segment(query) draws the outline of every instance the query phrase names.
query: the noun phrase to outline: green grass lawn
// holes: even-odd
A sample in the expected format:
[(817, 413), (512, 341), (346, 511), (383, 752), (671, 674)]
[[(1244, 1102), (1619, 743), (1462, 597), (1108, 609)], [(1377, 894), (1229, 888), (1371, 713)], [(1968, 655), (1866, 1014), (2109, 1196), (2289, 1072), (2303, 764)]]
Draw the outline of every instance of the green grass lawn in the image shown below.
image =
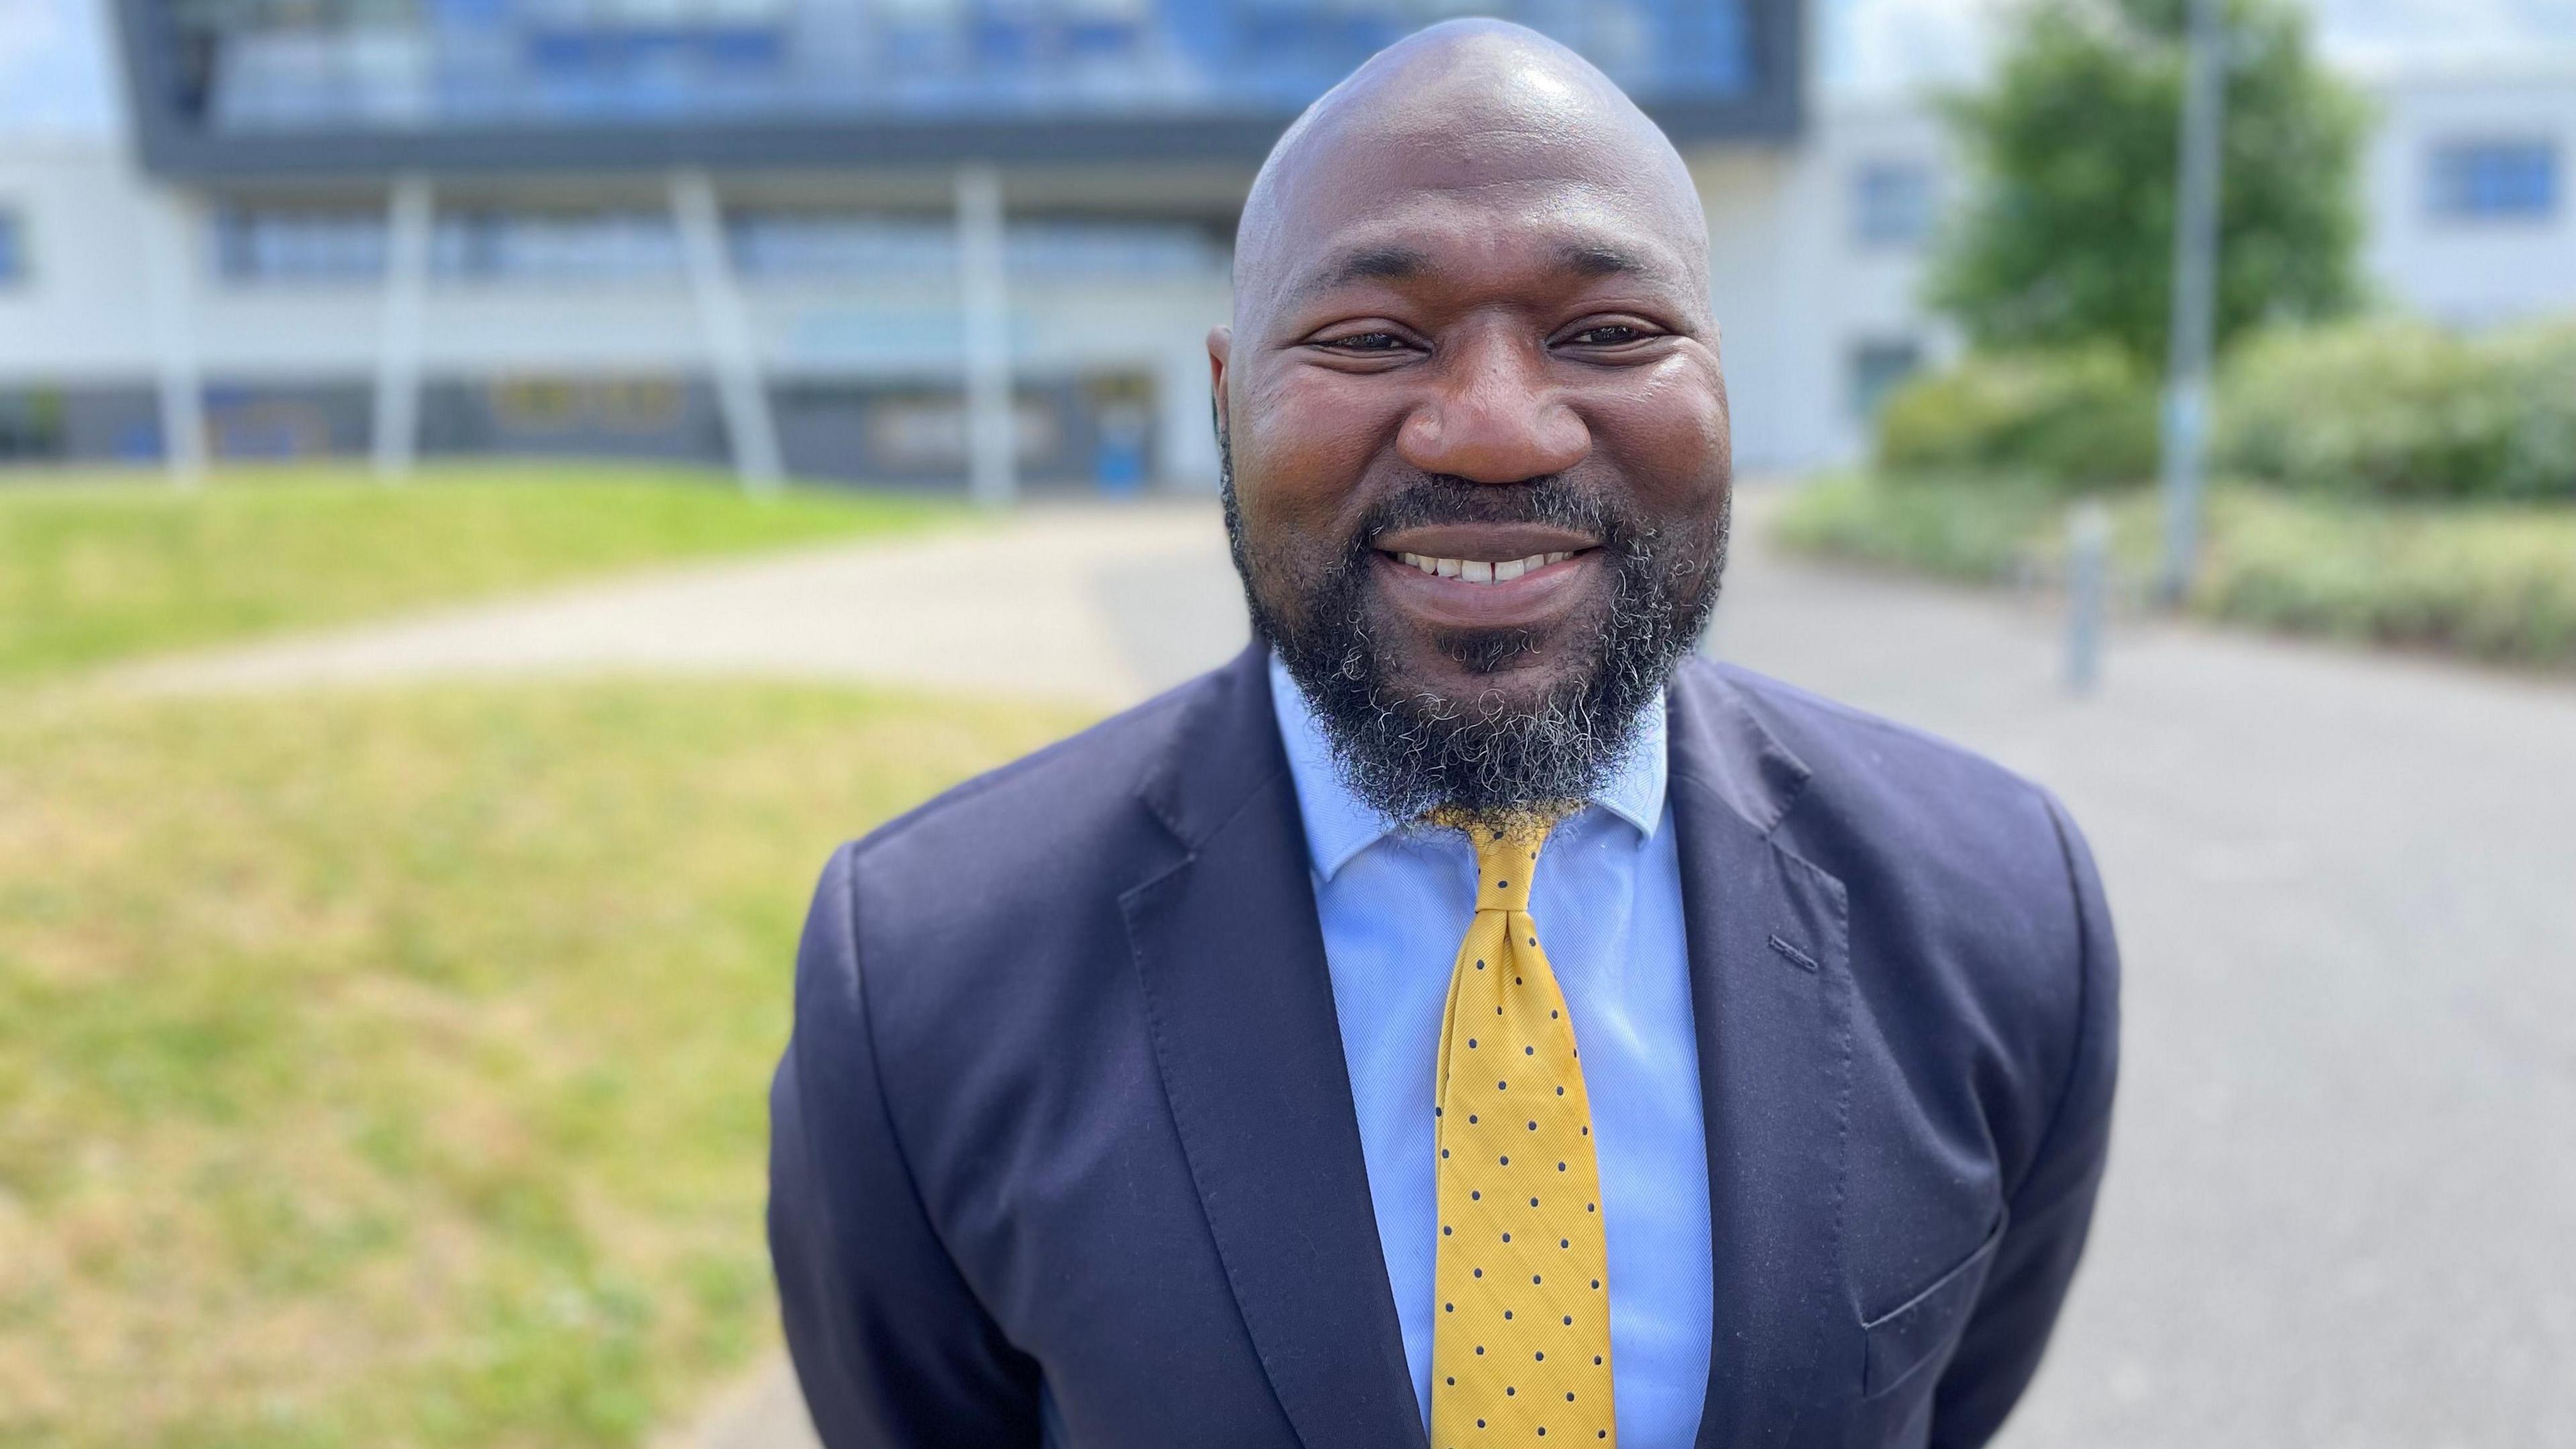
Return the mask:
[[(828, 847), (953, 780), (1078, 724), (1065, 714), (819, 688), (629, 682), (431, 687), (182, 701), (26, 694), (0, 716), (0, 1446), (79, 1449), (197, 1446), (547, 1446), (633, 1443), (747, 1360), (774, 1333), (761, 1230), (766, 1074), (785, 1035), (794, 933)], [(659, 513), (616, 542), (575, 550), (539, 519), (575, 520), (551, 501), (524, 512), (492, 482), (470, 526), (422, 501), (311, 491), (326, 520), (412, 508), (450, 543), (488, 529), (516, 559), (493, 574), (640, 557), (692, 534)], [(67, 517), (128, 507), (147, 517), (101, 538), (223, 533), (224, 504), (192, 524), (158, 501), (66, 503)], [(317, 600), (345, 609), (435, 592), (428, 577), (371, 591), (346, 571)], [(743, 541), (789, 535), (793, 526), (745, 511), (727, 526)], [(344, 522), (291, 530), (308, 562)], [(18, 660), (79, 652), (19, 639)], [(117, 542), (114, 557), (169, 556)]]
[[(2205, 515), (2205, 553), (2189, 608), (2201, 617), (2296, 633), (2426, 648), (2541, 668), (2576, 669), (2576, 508), (2564, 505), (2367, 503), (2237, 485), (2215, 489)], [(1851, 475), (1817, 481), (1790, 498), (1776, 520), (1782, 541), (1805, 551), (1974, 581), (1996, 581), (2020, 571), (2053, 572), (2062, 560), (2067, 502), (2053, 491), (2008, 480)], [(2122, 574), (2135, 582), (2152, 577), (2160, 544), (2159, 501), (2150, 489), (2111, 498), (2116, 553)]]
[(631, 467), (529, 464), (430, 468), (405, 485), (385, 486), (345, 467), (223, 472), (205, 489), (183, 494), (156, 479), (0, 477), (0, 685), (126, 657), (500, 593), (621, 568), (918, 526), (964, 516), (954, 508), (915, 498), (809, 488), (754, 500), (714, 474)]

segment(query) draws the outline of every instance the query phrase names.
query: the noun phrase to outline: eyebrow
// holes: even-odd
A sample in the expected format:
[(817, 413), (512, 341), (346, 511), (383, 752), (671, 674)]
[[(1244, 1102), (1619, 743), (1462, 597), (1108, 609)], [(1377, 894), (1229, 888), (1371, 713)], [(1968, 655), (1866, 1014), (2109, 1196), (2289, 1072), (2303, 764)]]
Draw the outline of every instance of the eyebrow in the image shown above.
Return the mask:
[(1558, 262), (1564, 269), (1586, 277), (1633, 275), (1651, 278), (1659, 277), (1664, 270), (1642, 257), (1604, 243), (1592, 242), (1570, 242), (1558, 248)]
[[(1405, 281), (1434, 270), (1433, 258), (1420, 249), (1398, 243), (1364, 245), (1348, 251), (1301, 282), (1293, 291), (1291, 301), (1301, 301), (1358, 281)], [(1556, 251), (1556, 262), (1562, 270), (1587, 278), (1627, 275), (1660, 282), (1668, 270), (1636, 253), (1600, 241), (1576, 241), (1563, 244)]]
[(1415, 277), (1432, 269), (1431, 257), (1419, 249), (1399, 244), (1380, 244), (1359, 247), (1342, 254), (1335, 263), (1310, 276), (1296, 288), (1295, 298), (1299, 300), (1358, 281), (1369, 280), (1401, 281)]

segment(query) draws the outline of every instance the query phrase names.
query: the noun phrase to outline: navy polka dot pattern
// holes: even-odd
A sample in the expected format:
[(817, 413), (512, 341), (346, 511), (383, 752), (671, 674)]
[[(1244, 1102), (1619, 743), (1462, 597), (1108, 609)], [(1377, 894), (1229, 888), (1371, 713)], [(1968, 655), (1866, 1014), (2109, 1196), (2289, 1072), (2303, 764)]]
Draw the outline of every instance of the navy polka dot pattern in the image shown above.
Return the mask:
[[(1529, 913), (1530, 886), (1548, 823), (1536, 820), (1496, 826), (1437, 816), (1434, 822), (1466, 830), (1478, 849), (1477, 905), (1453, 971), (1442, 1031), (1435, 1113), (1440, 1220), (1435, 1279), (1442, 1307), (1434, 1332), (1431, 1449), (1452, 1449), (1557, 1436), (1614, 1444), (1606, 1256), (1586, 1096), (1572, 1022)], [(1523, 1087), (1475, 1072), (1472, 1064), (1492, 1051), (1513, 1062)], [(1535, 1152), (1505, 1153), (1514, 1142)]]

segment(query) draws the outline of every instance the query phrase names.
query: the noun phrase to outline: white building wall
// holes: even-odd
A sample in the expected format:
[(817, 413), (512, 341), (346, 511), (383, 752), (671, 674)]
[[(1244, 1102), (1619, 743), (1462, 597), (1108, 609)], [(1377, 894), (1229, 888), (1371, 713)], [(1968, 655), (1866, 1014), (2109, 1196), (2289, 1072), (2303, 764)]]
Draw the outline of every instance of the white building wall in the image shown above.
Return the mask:
[[(2576, 72), (2556, 70), (2523, 74), (2407, 75), (2364, 81), (2377, 113), (2361, 171), (2365, 274), (2383, 303), (2450, 325), (2481, 327), (2576, 313)], [(1783, 240), (1769, 265), (1783, 315), (1759, 363), (1776, 372), (1776, 387), (1757, 384), (1742, 366), (1730, 366), (1730, 386), (1759, 388), (1761, 406), (1778, 412), (1752, 420), (1751, 468), (1824, 466), (1858, 458), (1869, 445), (1868, 419), (1853, 393), (1860, 350), (1912, 341), (1928, 362), (1956, 354), (1959, 333), (1921, 301), (1931, 237), (1910, 245), (1870, 241), (1858, 223), (1859, 176), (1870, 165), (1918, 166), (1930, 174), (1936, 218), (1965, 194), (1967, 180), (1937, 118), (1923, 105), (1883, 103), (1820, 108), (1777, 192)], [(2541, 218), (2467, 219), (2440, 214), (2433, 195), (2434, 154), (2447, 143), (2496, 140), (2545, 141), (2556, 153), (2556, 204)], [(1720, 225), (1721, 189), (1710, 194), (1713, 234)]]
[[(2366, 272), (2377, 290), (2401, 307), (2453, 325), (2484, 326), (2549, 313), (2576, 314), (2576, 69), (2518, 75), (2433, 76), (2382, 84), (2373, 89), (2380, 117), (2365, 159), (2364, 191), (2367, 210)], [(2555, 146), (2557, 205), (2545, 218), (2475, 218), (2442, 215), (2435, 204), (2433, 171), (2436, 151), (2453, 143), (2528, 140)]]
[(1795, 395), (1797, 381), (1785, 370), (1793, 346), (1784, 328), (1789, 300), (1780, 284), (1790, 158), (1785, 152), (1748, 148), (1710, 148), (1687, 157), (1709, 221), (1712, 313), (1719, 330), (1720, 359), (1728, 389), (1736, 469), (1744, 475), (1772, 471), (1792, 464), (1800, 442), (1788, 424), (1786, 400)]
[[(1945, 198), (1956, 193), (1955, 169), (1938, 124), (1919, 107), (1826, 108), (1817, 116), (1785, 177), (1778, 278), (1781, 333), (1780, 466), (1805, 468), (1857, 459), (1868, 447), (1869, 413), (1858, 387), (1866, 350), (1909, 351), (1928, 364), (1956, 351), (1955, 331), (1920, 305), (1924, 266)], [(1925, 189), (1922, 230), (1897, 236), (1873, 235), (1862, 224), (1859, 179), (1872, 170), (1919, 176)]]
[[(155, 309), (145, 246), (157, 202), (177, 197), (201, 223), (186, 245), (189, 292), (184, 328), (208, 384), (371, 384), (386, 316), (384, 283), (370, 278), (225, 279), (212, 267), (198, 199), (145, 182), (116, 148), (96, 142), (0, 146), (0, 209), (17, 220), (26, 267), (16, 284), (0, 284), (0, 388), (149, 387), (156, 376)], [(1034, 384), (1109, 373), (1150, 378), (1157, 392), (1156, 447), (1167, 486), (1213, 489), (1218, 468), (1207, 404), (1206, 330), (1229, 315), (1230, 286), (1221, 254), (1193, 273), (1018, 277), (1010, 294), (1009, 323), (1018, 377)], [(572, 277), (432, 281), (421, 325), (421, 374), (430, 381), (514, 376), (705, 376), (708, 344), (681, 277)], [(962, 369), (961, 317), (953, 280), (907, 276), (878, 279), (744, 279), (754, 349), (770, 381), (946, 382)]]
[(1884, 106), (1826, 111), (1815, 119), (1802, 143), (1788, 148), (1710, 148), (1689, 157), (1710, 220), (1712, 291), (1733, 413), (1738, 471), (1749, 476), (1805, 469), (1856, 459), (1868, 447), (1868, 414), (1855, 388), (1863, 349), (1909, 349), (1931, 362), (1955, 350), (1954, 330), (1927, 313), (1918, 300), (1930, 233), (1895, 239), (1865, 235), (1857, 210), (1858, 178), (1867, 166), (1919, 172), (1929, 191), (1927, 217), (1936, 215), (1952, 169), (1938, 125), (1920, 108)]
[(39, 382), (72, 385), (148, 381), (153, 375), (153, 325), (147, 256), (149, 193), (122, 155), (104, 143), (37, 141), (0, 146), (0, 209), (17, 217), (26, 272), (16, 284), (0, 283), (0, 384)]

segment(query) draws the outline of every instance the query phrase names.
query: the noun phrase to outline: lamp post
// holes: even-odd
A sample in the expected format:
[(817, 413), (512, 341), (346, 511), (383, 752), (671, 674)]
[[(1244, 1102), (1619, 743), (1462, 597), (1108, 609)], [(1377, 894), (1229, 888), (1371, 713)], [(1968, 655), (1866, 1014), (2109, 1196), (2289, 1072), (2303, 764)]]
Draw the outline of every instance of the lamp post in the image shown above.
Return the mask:
[(2196, 572), (2209, 416), (2210, 375), (2218, 262), (2226, 39), (2222, 0), (2190, 0), (2187, 67), (2182, 109), (2168, 370), (2162, 403), (2161, 474), (2165, 545), (2158, 593), (2167, 604), (2178, 605), (2187, 596)]

